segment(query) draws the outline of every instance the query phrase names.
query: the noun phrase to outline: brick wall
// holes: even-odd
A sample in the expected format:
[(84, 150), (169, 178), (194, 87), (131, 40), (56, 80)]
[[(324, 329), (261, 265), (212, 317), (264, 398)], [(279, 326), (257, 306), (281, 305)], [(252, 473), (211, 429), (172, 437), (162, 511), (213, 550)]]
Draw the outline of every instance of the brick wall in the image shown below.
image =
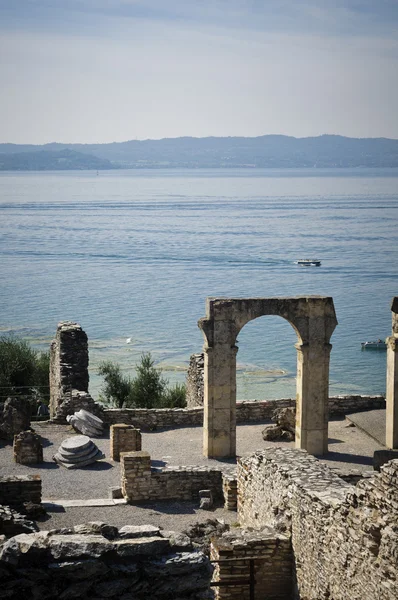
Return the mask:
[(258, 529), (267, 526), (285, 527), (291, 532), (297, 590), (296, 598), (308, 600), (347, 600), (395, 600), (398, 596), (397, 565), (398, 531), (398, 459), (383, 466), (381, 472), (362, 480), (355, 486), (350, 485), (331, 472), (327, 466), (303, 451), (291, 449), (268, 448), (240, 461), (238, 468), (238, 518), (241, 524)]

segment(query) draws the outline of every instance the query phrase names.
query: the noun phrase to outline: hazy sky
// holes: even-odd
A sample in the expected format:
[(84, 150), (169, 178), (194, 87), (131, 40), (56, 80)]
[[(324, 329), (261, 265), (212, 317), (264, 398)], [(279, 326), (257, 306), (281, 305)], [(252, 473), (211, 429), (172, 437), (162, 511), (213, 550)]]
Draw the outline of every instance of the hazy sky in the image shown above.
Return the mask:
[(357, 137), (398, 137), (398, 0), (0, 0), (0, 141), (20, 143), (73, 142), (104, 142), (166, 137), (286, 134), (298, 137), (331, 133)]

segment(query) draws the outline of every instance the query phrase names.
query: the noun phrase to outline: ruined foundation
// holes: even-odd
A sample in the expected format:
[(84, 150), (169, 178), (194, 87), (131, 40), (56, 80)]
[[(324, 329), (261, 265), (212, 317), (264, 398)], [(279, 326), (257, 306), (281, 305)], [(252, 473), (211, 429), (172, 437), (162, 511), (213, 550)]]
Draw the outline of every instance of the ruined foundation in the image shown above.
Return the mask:
[(284, 530), (291, 534), (292, 552), (294, 567), (293, 589), (298, 589), (294, 597), (307, 600), (348, 600), (393, 600), (398, 597), (397, 562), (396, 550), (398, 545), (398, 460), (394, 460), (381, 467), (381, 471), (372, 477), (363, 479), (355, 486), (348, 484), (332, 472), (327, 466), (303, 451), (290, 449), (268, 448), (242, 460), (238, 463), (238, 519), (242, 526), (260, 530), (266, 527), (274, 528), (275, 532)]
[(213, 569), (207, 557), (192, 546), (188, 538), (179, 543), (174, 541), (174, 532), (162, 532), (154, 526), (127, 526), (118, 528), (98, 522), (77, 525), (70, 530), (42, 532), (13, 537), (5, 543), (0, 551), (0, 567), (4, 597), (13, 600), (24, 598), (63, 599), (72, 598), (105, 600), (109, 598), (144, 600), (168, 600), (172, 598), (183, 598), (187, 600), (202, 600), (206, 598)]
[(137, 452), (120, 453), (122, 492), (124, 498), (131, 503), (139, 503), (147, 501), (170, 500), (197, 501), (199, 506), (199, 491), (203, 489), (209, 489), (215, 502), (221, 504), (223, 500), (222, 472), (218, 469), (214, 469), (207, 467), (183, 467), (151, 468), (151, 458), (148, 452), (143, 451)]

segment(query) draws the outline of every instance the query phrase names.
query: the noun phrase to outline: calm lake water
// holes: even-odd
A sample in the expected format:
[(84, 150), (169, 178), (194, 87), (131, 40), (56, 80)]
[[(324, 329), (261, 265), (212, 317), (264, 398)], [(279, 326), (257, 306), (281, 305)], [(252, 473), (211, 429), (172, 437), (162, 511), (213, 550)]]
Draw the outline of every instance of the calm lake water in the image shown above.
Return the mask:
[[(171, 381), (184, 381), (190, 354), (201, 351), (203, 339), (196, 320), (205, 315), (206, 296), (263, 297), (317, 294), (333, 296), (339, 324), (332, 337), (330, 393), (385, 393), (385, 352), (360, 350), (362, 341), (391, 335), (391, 298), (398, 293), (398, 170), (137, 170), (100, 172), (0, 173), (0, 324), (2, 332), (14, 332), (41, 348), (47, 348), (60, 320), (78, 321), (89, 336), (91, 391), (96, 397), (101, 382), (95, 372), (100, 360), (117, 360), (130, 374), (143, 351), (150, 351)], [(290, 324), (279, 317), (262, 317), (246, 325), (238, 337), (238, 398), (274, 398), (295, 396), (296, 336)], [(321, 258), (322, 267), (303, 268), (294, 264), (298, 258)]]

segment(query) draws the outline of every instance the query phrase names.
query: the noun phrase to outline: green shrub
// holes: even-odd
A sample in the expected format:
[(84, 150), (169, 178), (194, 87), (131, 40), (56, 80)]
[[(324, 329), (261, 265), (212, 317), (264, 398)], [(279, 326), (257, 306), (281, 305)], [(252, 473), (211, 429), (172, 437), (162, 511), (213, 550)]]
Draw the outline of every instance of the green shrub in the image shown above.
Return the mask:
[(3, 400), (9, 395), (23, 395), (32, 398), (48, 399), (49, 395), (49, 352), (39, 352), (33, 349), (27, 342), (12, 335), (4, 336), (0, 336), (0, 394)]
[(177, 383), (173, 388), (168, 388), (168, 381), (162, 374), (161, 370), (155, 368), (153, 359), (150, 353), (143, 353), (140, 361), (136, 366), (137, 376), (132, 379), (123, 376), (119, 365), (108, 361), (100, 365), (98, 373), (104, 377), (105, 384), (102, 390), (105, 400), (117, 407), (154, 408), (186, 407), (185, 392), (185, 386)]
[(177, 383), (171, 388), (167, 388), (164, 395), (163, 400), (163, 406), (170, 408), (182, 408), (186, 407), (186, 385)]
[(139, 408), (152, 408), (161, 407), (163, 398), (165, 394), (168, 382), (162, 375), (161, 372), (154, 367), (154, 361), (149, 353), (143, 353), (141, 359), (140, 363), (136, 366), (137, 376), (132, 380), (130, 402), (132, 406)]
[(118, 408), (129, 405), (129, 399), (131, 391), (131, 382), (130, 378), (123, 376), (121, 372), (120, 366), (110, 361), (104, 361), (99, 366), (99, 374), (103, 376), (105, 383), (101, 391), (103, 395), (102, 399)]

